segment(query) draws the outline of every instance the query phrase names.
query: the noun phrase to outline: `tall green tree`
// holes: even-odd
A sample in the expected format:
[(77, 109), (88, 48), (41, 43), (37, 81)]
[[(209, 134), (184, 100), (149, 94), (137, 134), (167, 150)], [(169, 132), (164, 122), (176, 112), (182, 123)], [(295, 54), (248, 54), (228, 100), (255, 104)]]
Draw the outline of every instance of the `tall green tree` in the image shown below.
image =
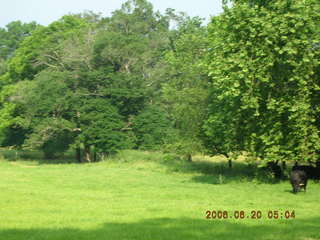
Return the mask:
[[(51, 24), (47, 27), (40, 27), (33, 31), (31, 36), (25, 38), (20, 44), (13, 57), (8, 60), (8, 67), (6, 72), (0, 77), (1, 83), (3, 86), (1, 90), (1, 114), (2, 122), (7, 123), (2, 125), (0, 130), (2, 134), (4, 142), (9, 142), (5, 140), (5, 135), (11, 136), (10, 131), (19, 128), (21, 133), (25, 134), (29, 133), (30, 137), (37, 141), (30, 141), (33, 143), (37, 142), (37, 146), (42, 146), (47, 145), (44, 140), (52, 141), (48, 137), (56, 135), (51, 130), (49, 135), (44, 132), (41, 128), (46, 128), (45, 123), (50, 124), (48, 118), (56, 118), (57, 112), (64, 109), (55, 109), (59, 100), (63, 101), (65, 100), (56, 96), (64, 92), (66, 86), (62, 86), (64, 74), (67, 70), (64, 66), (63, 51), (62, 47), (70, 36), (78, 32), (88, 24), (83, 19), (77, 16), (66, 16), (61, 19)], [(61, 73), (52, 77), (52, 71), (57, 71)], [(39, 139), (43, 139), (42, 143), (39, 143)], [(58, 130), (60, 126), (60, 125), (54, 129)], [(36, 138), (36, 132), (40, 133)], [(20, 137), (23, 140), (26, 136)], [(42, 133), (47, 136), (41, 136)], [(72, 74), (69, 74), (70, 79)]]
[[(6, 130), (15, 125), (27, 131), (24, 146), (43, 150), (47, 156), (55, 157), (59, 152), (63, 152), (70, 146), (76, 148), (77, 156), (79, 161), (92, 161), (92, 151), (103, 154), (110, 153), (129, 145), (127, 134), (132, 134), (131, 121), (147, 105), (152, 105), (152, 91), (149, 86), (153, 80), (150, 74), (161, 56), (162, 48), (167, 42), (166, 38), (161, 38), (162, 34), (168, 34), (168, 21), (158, 13), (153, 12), (152, 5), (146, 1), (127, 1), (111, 18), (103, 19), (92, 13), (65, 16), (47, 27), (38, 28), (30, 37), (25, 39), (17, 50), (14, 57), (10, 59), (6, 73), (0, 77), (2, 81), (11, 92), (3, 92), (5, 99), (12, 107), (3, 112), (3, 118), (8, 117), (7, 122), (16, 115), (21, 122), (6, 124)], [(65, 138), (64, 145), (60, 142)]]
[(209, 26), (210, 40), (210, 56), (208, 60), (209, 73), (211, 78), (210, 99), (210, 114), (205, 127), (210, 148), (223, 152), (246, 151), (256, 156), (268, 159), (293, 159), (301, 161), (314, 159), (319, 148), (319, 97), (319, 78), (317, 74), (319, 70), (319, 29), (318, 25), (320, 5), (318, 1), (308, 0), (304, 1), (271, 1), (267, 7), (256, 4), (238, 3), (229, 8), (225, 8), (225, 12), (221, 16), (213, 18)]
[(174, 122), (175, 127), (179, 133), (179, 140), (174, 144), (179, 151), (187, 156), (191, 161), (191, 155), (202, 149), (202, 145), (201, 136), (203, 123), (206, 117), (206, 109), (208, 93), (208, 81), (207, 74), (204, 62), (208, 47), (207, 34), (206, 27), (202, 26), (202, 21), (198, 18), (192, 18), (187, 17), (181, 19), (177, 29), (172, 32), (171, 38), (172, 42), (171, 46), (171, 50), (167, 51), (165, 57), (165, 61), (167, 65), (165, 76), (168, 80), (162, 86), (162, 100), (166, 108)]
[(102, 68), (108, 66), (112, 68), (114, 72), (113, 78), (115, 79), (113, 87), (107, 90), (118, 99), (114, 104), (119, 104), (120, 112), (128, 117), (131, 115), (136, 115), (151, 99), (153, 94), (154, 88), (158, 86), (154, 74), (155, 69), (162, 56), (164, 50), (169, 42), (168, 39), (169, 22), (167, 18), (159, 13), (154, 11), (151, 3), (145, 0), (130, 0), (123, 4), (120, 9), (114, 12), (110, 18), (105, 19), (105, 31), (101, 31), (99, 35), (95, 46), (96, 54), (95, 59), (96, 65)]

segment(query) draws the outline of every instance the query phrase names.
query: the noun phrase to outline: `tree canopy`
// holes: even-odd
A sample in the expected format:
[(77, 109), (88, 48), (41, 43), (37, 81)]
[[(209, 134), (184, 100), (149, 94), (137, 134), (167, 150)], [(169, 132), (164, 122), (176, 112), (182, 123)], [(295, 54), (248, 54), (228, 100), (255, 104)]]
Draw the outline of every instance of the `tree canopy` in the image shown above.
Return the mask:
[(319, 148), (319, 97), (319, 79), (318, 75), (319, 67), (319, 50), (316, 46), (319, 42), (319, 28), (316, 24), (319, 20), (319, 3), (315, 1), (274, 1), (267, 7), (238, 2), (234, 7), (226, 8), (224, 13), (220, 16), (213, 18), (209, 26), (210, 37), (210, 57), (208, 62), (209, 72), (211, 79), (211, 112), (205, 127), (207, 135), (213, 147), (221, 148), (225, 151), (247, 151), (259, 157), (270, 159), (314, 159)]
[(154, 10), (152, 4), (146, 0), (129, 0), (107, 17), (90, 12), (66, 15), (46, 26), (30, 23), (13, 22), (0, 29), (0, 145), (42, 150), (47, 158), (57, 157), (68, 150), (75, 150), (78, 162), (95, 161), (100, 156), (114, 153), (121, 149), (130, 148), (173, 151), (188, 158), (197, 153), (223, 154), (227, 156), (245, 153), (257, 158), (268, 160), (283, 159), (303, 161), (316, 159), (320, 149), (319, 79), (320, 29), (320, 3), (315, 0), (280, 1), (244, 0), (224, 1), (224, 12), (212, 18), (207, 26), (200, 17), (190, 17), (183, 13), (177, 13), (171, 8), (163, 14)]

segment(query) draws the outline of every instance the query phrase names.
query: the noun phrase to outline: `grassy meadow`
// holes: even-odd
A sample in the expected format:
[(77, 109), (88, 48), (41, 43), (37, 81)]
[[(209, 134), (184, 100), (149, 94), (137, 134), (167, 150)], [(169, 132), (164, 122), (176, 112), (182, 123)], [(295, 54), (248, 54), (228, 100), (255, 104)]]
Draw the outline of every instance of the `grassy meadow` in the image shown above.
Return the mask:
[[(228, 169), (226, 163), (220, 157), (212, 158), (197, 157), (193, 163), (182, 162), (169, 155), (134, 151), (123, 151), (116, 156), (99, 163), (85, 164), (67, 163), (63, 161), (52, 162), (42, 161), (40, 156), (34, 156), (33, 160), (13, 159), (14, 155), (8, 160), (3, 157), (0, 163), (0, 240), (42, 240), (127, 239), (152, 240), (235, 239), (254, 240), (258, 239), (307, 240), (320, 239), (320, 184), (310, 181), (306, 193), (292, 194), (288, 180), (279, 182), (266, 181), (253, 169), (243, 162), (236, 162), (233, 169)], [(206, 219), (206, 210), (225, 210), (232, 215), (233, 211), (245, 211), (246, 216), (251, 216), (251, 210), (261, 211), (262, 215), (261, 219), (243, 218), (245, 219)], [(295, 218), (269, 219), (266, 213), (271, 210), (283, 213), (287, 210), (295, 212)]]

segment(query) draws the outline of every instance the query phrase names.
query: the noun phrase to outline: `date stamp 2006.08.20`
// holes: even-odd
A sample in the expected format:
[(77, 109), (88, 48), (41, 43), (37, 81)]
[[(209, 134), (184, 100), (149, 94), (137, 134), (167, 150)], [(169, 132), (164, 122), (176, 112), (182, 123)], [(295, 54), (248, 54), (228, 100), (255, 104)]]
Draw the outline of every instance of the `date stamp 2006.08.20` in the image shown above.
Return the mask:
[(205, 218), (208, 219), (215, 219), (219, 220), (228, 219), (257, 219), (255, 220), (264, 219), (276, 219), (274, 220), (283, 219), (293, 219), (297, 216), (296, 215), (294, 210), (267, 210), (269, 211), (255, 210), (248, 211), (240, 210), (229, 211), (223, 210), (206, 210), (205, 213)]

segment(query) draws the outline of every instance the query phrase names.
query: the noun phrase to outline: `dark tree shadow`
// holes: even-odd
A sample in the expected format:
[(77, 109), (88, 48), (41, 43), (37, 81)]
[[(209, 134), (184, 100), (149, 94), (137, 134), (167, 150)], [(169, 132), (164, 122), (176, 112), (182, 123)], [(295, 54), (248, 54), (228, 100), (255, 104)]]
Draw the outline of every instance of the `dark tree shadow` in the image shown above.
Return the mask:
[[(213, 220), (182, 218), (178, 219), (164, 218), (159, 219), (147, 219), (139, 222), (129, 223), (114, 223), (112, 222), (103, 224), (100, 228), (93, 230), (84, 230), (68, 228), (50, 229), (0, 229), (0, 239), (11, 240), (103, 240), (107, 239), (118, 240), (126, 239), (135, 240), (145, 239), (152, 240), (185, 240), (208, 239), (231, 240), (235, 239), (240, 240), (255, 240), (278, 239), (287, 240), (310, 239), (315, 240), (320, 238), (319, 226), (320, 224), (320, 218), (316, 218), (303, 220), (297, 219), (283, 220), (269, 220), (260, 224), (256, 221), (256, 224), (245, 224), (239, 220), (232, 222), (224, 220)], [(276, 225), (273, 221), (277, 221)]]
[(53, 159), (47, 159), (45, 158), (43, 153), (39, 151), (19, 150), (0, 150), (0, 155), (5, 159), (9, 161), (20, 161), (33, 162), (37, 164), (65, 164), (76, 163), (76, 160), (74, 154), (70, 152), (68, 152), (60, 156)]
[[(194, 173), (200, 175), (193, 177), (193, 181), (201, 183), (214, 184), (224, 184), (232, 182), (249, 182), (254, 180), (259, 183), (268, 183), (273, 184), (278, 183), (281, 181), (274, 178), (271, 173), (264, 168), (260, 168), (253, 164), (248, 164), (244, 162), (234, 162), (232, 168), (228, 168), (227, 162), (196, 161), (192, 162), (186, 161), (173, 154), (167, 154), (161, 159), (157, 159), (157, 162), (165, 166), (168, 172)], [(36, 151), (26, 151), (4, 150), (0, 150), (0, 154), (9, 161), (13, 161), (17, 160), (22, 161), (33, 162), (40, 165), (45, 164), (64, 164), (77, 163), (74, 153), (69, 151), (59, 158), (53, 159), (45, 159), (42, 152)], [(151, 156), (150, 157), (150, 161), (155, 161)], [(139, 160), (138, 155), (136, 160)]]
[(286, 180), (286, 178), (281, 179), (277, 179), (273, 176), (271, 172), (265, 169), (252, 164), (248, 164), (244, 162), (234, 162), (232, 168), (228, 167), (227, 163), (219, 162), (199, 161), (195, 162), (179, 161), (163, 161), (163, 164), (167, 167), (168, 171), (173, 172), (192, 173), (201, 174), (198, 176), (193, 177), (193, 181), (201, 183), (212, 184), (224, 184), (232, 182), (249, 182), (254, 180), (259, 183), (264, 183), (275, 184), (281, 182), (282, 180)]

